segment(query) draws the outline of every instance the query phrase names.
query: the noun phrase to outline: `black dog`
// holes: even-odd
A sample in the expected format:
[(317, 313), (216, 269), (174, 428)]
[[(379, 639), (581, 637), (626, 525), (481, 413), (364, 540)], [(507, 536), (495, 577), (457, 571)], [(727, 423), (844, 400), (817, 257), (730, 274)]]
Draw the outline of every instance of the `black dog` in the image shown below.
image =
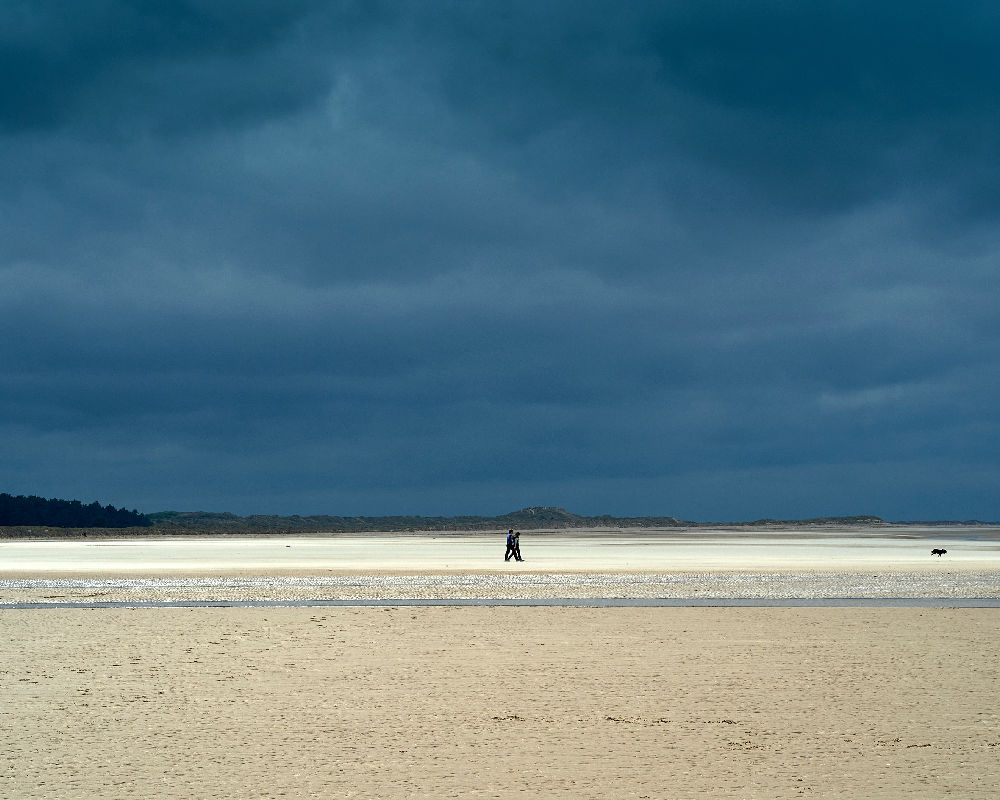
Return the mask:
[(936, 548), (931, 550), (931, 554), (940, 557), (947, 553), (947, 550), (943, 549), (938, 549)]

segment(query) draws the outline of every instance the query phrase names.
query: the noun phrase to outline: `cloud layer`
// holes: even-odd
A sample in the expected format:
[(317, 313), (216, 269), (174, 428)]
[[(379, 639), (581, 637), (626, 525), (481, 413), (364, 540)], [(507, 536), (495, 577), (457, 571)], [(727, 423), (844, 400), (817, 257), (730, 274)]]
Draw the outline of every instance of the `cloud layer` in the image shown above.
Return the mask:
[(981, 4), (750, 3), (636, 3), (624, 10), (595, 2), (490, 3), (132, 2), (8, 3), (0, 13), (0, 427), (4, 491), (99, 500), (146, 511), (201, 508), (249, 513), (500, 513), (530, 504), (562, 505), (580, 513), (669, 514), (694, 520), (872, 513), (895, 519), (1000, 517), (998, 244), (1000, 17)]

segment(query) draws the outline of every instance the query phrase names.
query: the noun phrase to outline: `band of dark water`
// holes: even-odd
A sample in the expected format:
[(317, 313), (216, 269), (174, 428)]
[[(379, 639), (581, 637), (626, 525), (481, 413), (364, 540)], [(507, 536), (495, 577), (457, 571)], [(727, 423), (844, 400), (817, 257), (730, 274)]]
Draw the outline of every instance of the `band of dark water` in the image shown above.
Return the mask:
[(119, 601), (75, 602), (32, 602), (0, 603), (0, 610), (53, 609), (190, 608), (353, 607), (568, 607), (591, 608), (660, 607), (812, 607), (993, 608), (1000, 608), (1000, 598), (916, 598), (540, 598), (391, 599), (238, 600)]

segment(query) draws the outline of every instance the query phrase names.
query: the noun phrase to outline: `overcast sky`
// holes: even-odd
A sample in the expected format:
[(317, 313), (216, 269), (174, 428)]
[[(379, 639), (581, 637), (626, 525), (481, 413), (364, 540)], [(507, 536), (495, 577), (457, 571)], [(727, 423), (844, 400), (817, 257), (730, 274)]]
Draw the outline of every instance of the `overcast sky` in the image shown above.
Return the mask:
[(497, 514), (531, 505), (555, 505), (583, 514), (664, 514), (697, 521), (872, 513), (891, 519), (1000, 519), (1000, 12), (989, 2), (550, 2), (336, 2), (240, 0), (9, 0), (0, 14), (0, 490), (136, 508), (291, 514)]

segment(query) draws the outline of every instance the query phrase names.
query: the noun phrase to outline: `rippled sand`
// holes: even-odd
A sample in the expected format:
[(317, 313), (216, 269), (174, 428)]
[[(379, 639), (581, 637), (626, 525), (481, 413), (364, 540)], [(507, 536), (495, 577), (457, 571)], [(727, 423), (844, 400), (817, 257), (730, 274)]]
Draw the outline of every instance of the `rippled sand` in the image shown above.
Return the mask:
[(4, 647), (0, 688), (0, 796), (28, 800), (58, 798), (443, 798), (785, 798), (824, 797), (989, 799), (998, 796), (1000, 725), (995, 699), (1000, 612), (974, 609), (438, 608), (76, 609), (0, 610)]

